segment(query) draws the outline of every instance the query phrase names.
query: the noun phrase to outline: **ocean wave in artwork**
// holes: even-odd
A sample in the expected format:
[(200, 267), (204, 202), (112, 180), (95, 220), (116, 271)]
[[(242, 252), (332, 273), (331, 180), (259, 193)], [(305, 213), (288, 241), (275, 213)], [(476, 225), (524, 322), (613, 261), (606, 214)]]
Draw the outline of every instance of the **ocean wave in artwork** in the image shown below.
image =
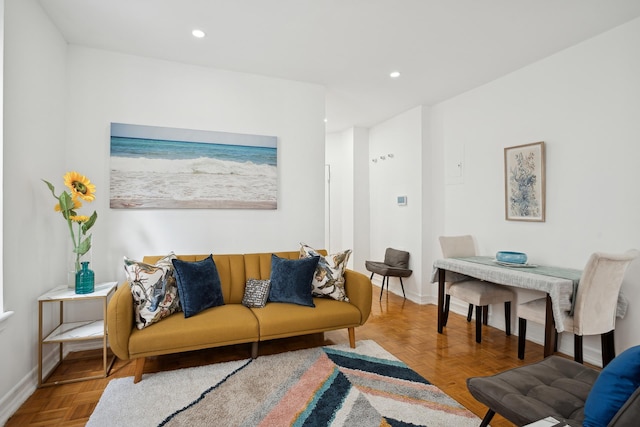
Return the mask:
[[(174, 160), (119, 157), (111, 157), (111, 179), (110, 186), (112, 207), (209, 207), (207, 201), (224, 201), (222, 205), (214, 203), (215, 207), (257, 207), (268, 206), (275, 209), (277, 195), (277, 167), (267, 164), (255, 164), (249, 161), (243, 162), (230, 161), (204, 157), (192, 159), (180, 159)], [(184, 202), (172, 205), (172, 201)]]

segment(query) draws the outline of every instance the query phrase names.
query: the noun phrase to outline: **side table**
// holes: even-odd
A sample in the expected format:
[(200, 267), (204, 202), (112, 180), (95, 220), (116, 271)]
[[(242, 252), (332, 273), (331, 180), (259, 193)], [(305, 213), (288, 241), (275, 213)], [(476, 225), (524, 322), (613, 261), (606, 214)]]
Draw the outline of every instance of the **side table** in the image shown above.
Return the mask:
[[(86, 294), (76, 294), (74, 289), (63, 286), (52, 289), (38, 298), (39, 310), (38, 387), (42, 387), (100, 378), (105, 378), (113, 365), (115, 357), (108, 364), (107, 349), (107, 329), (106, 320), (108, 299), (115, 292), (118, 282), (97, 283), (94, 292)], [(92, 340), (102, 339), (104, 374), (58, 381), (47, 383), (46, 381), (63, 360), (63, 346), (65, 342)], [(103, 314), (101, 319), (85, 321), (70, 322), (64, 323), (64, 302), (86, 301), (95, 299), (102, 300), (103, 304)], [(45, 338), (43, 328), (43, 307), (45, 303), (59, 303), (59, 324)], [(59, 347), (59, 360), (44, 379), (43, 376), (43, 344), (57, 343)]]

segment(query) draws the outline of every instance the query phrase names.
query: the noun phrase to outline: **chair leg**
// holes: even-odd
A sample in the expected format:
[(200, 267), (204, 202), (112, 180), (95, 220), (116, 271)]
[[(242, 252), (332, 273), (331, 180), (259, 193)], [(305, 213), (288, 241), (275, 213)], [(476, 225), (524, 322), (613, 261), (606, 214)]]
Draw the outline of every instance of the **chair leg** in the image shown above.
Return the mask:
[(375, 273), (372, 272), (371, 277), (370, 275), (370, 279), (371, 281)]
[[(385, 285), (385, 279), (387, 279), (387, 276), (383, 276), (380, 295), (380, 299), (381, 301)], [(387, 285), (387, 290), (388, 288), (388, 283)]]
[(506, 335), (509, 336), (511, 335), (511, 303), (512, 302), (508, 301), (504, 303), (505, 317), (505, 327)]
[(574, 360), (579, 363), (583, 364), (583, 336), (579, 335), (575, 334), (577, 335), (574, 335)]
[(401, 287), (403, 294), (404, 299), (406, 299), (405, 291), (404, 288), (403, 284), (402, 277), (399, 277), (400, 282), (401, 286)]
[(526, 336), (527, 320), (519, 317), (519, 325), (518, 348), (518, 358), (523, 361), (524, 358)]
[(443, 312), (443, 326), (446, 326), (448, 319), (450, 304), (450, 295), (446, 294), (448, 295), (445, 295), (445, 302)]
[(469, 304), (467, 318), (467, 322), (470, 322), (472, 317), (473, 309), (473, 305), (471, 304)]
[(607, 366), (609, 362), (615, 358), (614, 332), (614, 330), (601, 334), (602, 354), (602, 358), (603, 368)]
[(487, 427), (495, 414), (495, 411), (491, 410), (493, 409), (488, 409), (488, 410), (483, 419), (480, 425), (480, 427)]
[(481, 344), (482, 324), (482, 317), (483, 307), (481, 306), (476, 306), (476, 342)]
[(554, 329), (555, 337), (554, 348), (554, 352), (558, 352), (558, 345), (560, 336), (558, 333), (557, 329)]
[(482, 322), (484, 325), (488, 325), (488, 305), (484, 306), (483, 307), (483, 311)]

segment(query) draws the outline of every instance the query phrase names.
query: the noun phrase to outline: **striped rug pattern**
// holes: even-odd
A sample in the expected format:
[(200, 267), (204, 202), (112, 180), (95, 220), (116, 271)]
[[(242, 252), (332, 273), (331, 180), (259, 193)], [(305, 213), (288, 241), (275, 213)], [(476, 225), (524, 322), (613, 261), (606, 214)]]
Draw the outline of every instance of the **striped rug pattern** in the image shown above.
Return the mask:
[[(345, 346), (330, 346), (266, 356), (233, 364), (226, 373), (217, 372), (216, 381), (187, 403), (172, 411), (170, 406), (164, 406), (164, 419), (152, 421), (149, 425), (172, 426), (197, 426), (214, 425), (237, 426), (426, 426), (478, 426), (480, 419), (372, 341), (359, 341), (355, 350)], [(179, 386), (175, 383), (170, 389), (174, 393), (179, 392)], [(145, 417), (136, 417), (139, 425)], [(143, 376), (142, 384), (151, 379)], [(103, 396), (92, 418), (100, 408)], [(164, 375), (164, 372), (148, 376)], [(139, 394), (131, 398), (141, 399)], [(94, 419), (105, 417), (104, 413)], [(120, 397), (123, 390), (117, 390)]]

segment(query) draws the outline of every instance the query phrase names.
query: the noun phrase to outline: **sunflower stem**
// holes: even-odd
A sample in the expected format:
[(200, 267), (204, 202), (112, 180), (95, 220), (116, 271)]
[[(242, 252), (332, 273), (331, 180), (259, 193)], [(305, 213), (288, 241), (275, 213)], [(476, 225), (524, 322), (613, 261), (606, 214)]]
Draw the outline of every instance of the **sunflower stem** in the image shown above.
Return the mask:
[(75, 256), (75, 270), (76, 272), (80, 270), (80, 266), (79, 259), (80, 256), (77, 250), (78, 247), (80, 243), (79, 241), (80, 237), (80, 232), (78, 232), (78, 241), (76, 244), (76, 239), (71, 219), (67, 216), (67, 221), (70, 234), (73, 245), (74, 246), (73, 251), (76, 255)]

